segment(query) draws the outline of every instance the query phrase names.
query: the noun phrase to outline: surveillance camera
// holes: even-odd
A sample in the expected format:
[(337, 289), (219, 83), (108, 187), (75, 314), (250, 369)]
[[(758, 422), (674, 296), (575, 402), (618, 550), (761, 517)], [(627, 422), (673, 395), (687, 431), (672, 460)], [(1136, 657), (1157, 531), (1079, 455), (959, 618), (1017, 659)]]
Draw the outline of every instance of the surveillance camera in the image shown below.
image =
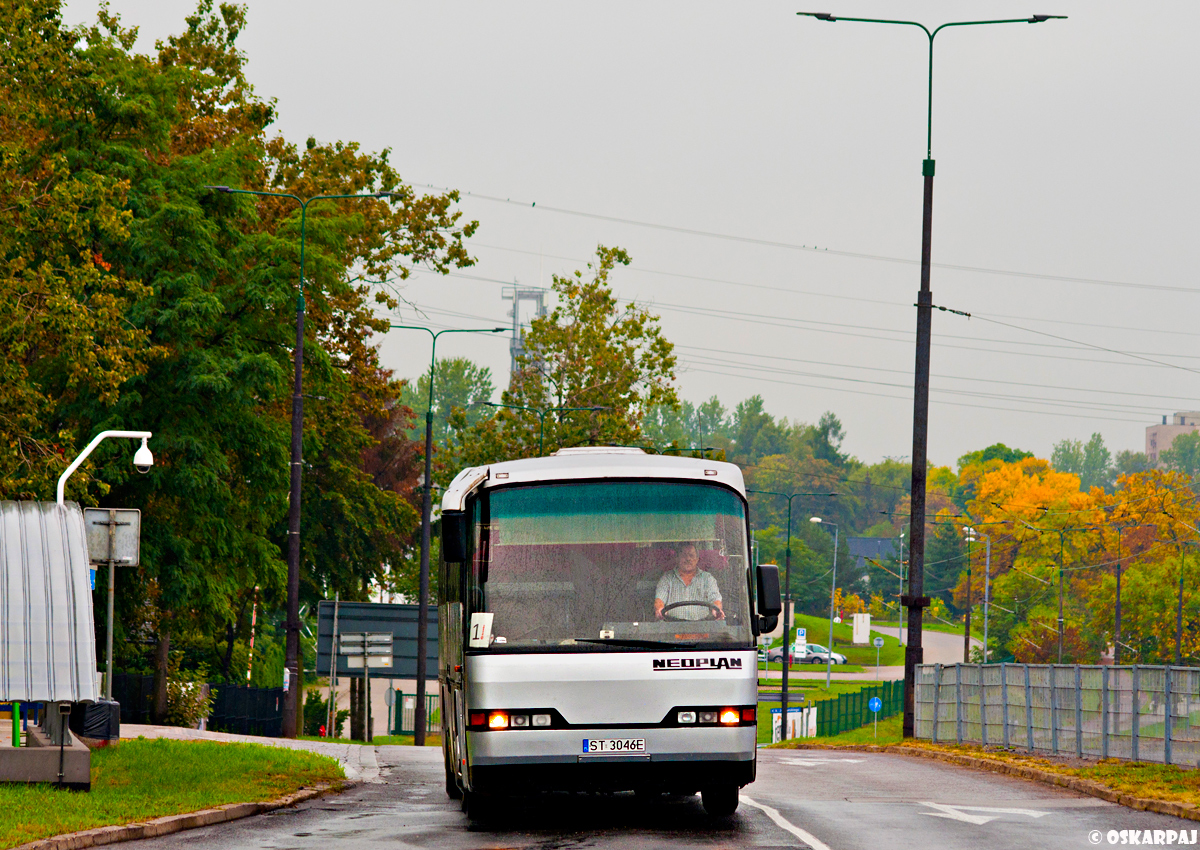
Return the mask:
[(133, 462), (138, 472), (143, 474), (147, 473), (154, 462), (153, 454), (148, 448), (145, 437), (143, 438), (141, 447), (136, 452), (133, 459)]

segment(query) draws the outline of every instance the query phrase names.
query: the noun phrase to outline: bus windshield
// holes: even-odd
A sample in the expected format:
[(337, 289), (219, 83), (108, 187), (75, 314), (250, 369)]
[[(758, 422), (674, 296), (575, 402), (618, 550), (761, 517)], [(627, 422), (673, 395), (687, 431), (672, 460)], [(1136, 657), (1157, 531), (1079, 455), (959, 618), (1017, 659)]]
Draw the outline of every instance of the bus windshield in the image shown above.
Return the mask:
[(745, 506), (738, 494), (718, 485), (642, 481), (545, 484), (491, 490), (476, 503), (472, 560), (467, 593), (469, 651), (552, 651), (691, 647), (752, 648), (753, 642), (748, 582)]

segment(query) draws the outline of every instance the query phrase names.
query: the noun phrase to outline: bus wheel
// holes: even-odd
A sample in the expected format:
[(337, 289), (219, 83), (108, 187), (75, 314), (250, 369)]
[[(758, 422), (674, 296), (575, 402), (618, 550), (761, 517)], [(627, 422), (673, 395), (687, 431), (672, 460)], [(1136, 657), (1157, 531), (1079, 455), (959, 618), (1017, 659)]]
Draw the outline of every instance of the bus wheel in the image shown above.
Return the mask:
[(497, 808), (493, 799), (472, 791), (462, 791), (462, 809), (472, 824), (486, 824), (495, 818)]
[(702, 803), (705, 810), (712, 817), (726, 817), (731, 815), (736, 811), (739, 802), (738, 795), (739, 790), (736, 785), (728, 784), (702, 789), (701, 793)]
[(455, 800), (461, 799), (462, 795), (462, 790), (458, 787), (457, 778), (452, 768), (448, 757), (444, 751), (445, 775), (446, 773), (445, 786), (446, 794), (450, 799)]

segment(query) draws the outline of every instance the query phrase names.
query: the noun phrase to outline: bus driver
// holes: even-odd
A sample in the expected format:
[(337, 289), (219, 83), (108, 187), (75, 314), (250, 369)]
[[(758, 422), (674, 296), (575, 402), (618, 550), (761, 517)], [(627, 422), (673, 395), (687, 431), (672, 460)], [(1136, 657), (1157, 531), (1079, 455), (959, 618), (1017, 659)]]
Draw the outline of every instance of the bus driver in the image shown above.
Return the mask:
[(694, 542), (681, 543), (677, 552), (678, 562), (675, 568), (663, 574), (657, 585), (654, 606), (655, 618), (664, 619), (663, 611), (666, 606), (682, 602), (704, 603), (684, 606), (670, 610), (671, 618), (683, 620), (724, 619), (721, 594), (716, 580), (711, 573), (698, 569), (698, 552)]

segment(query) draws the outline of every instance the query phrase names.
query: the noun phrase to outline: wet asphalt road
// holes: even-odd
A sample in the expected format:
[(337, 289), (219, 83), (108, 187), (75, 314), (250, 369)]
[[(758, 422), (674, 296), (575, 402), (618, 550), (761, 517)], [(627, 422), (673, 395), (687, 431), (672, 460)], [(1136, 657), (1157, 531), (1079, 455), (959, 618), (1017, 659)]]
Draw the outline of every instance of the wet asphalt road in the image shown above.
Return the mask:
[(706, 816), (697, 797), (673, 797), (648, 807), (628, 794), (605, 796), (554, 794), (532, 799), (515, 808), (502, 822), (473, 830), (457, 804), (445, 797), (439, 748), (381, 747), (376, 751), (381, 773), (377, 781), (365, 783), (348, 792), (259, 817), (139, 842), (136, 850), (258, 848), (309, 850), (388, 848), (531, 848), (561, 850), (568, 848), (861, 848), (865, 850), (923, 850), (927, 848), (1077, 848), (1098, 846), (1088, 835), (1098, 829), (1103, 847), (1109, 830), (1190, 830), (1200, 823), (1135, 811), (1087, 797), (1025, 781), (909, 757), (849, 752), (789, 750), (760, 750), (758, 780), (744, 790), (739, 812), (723, 823)]

